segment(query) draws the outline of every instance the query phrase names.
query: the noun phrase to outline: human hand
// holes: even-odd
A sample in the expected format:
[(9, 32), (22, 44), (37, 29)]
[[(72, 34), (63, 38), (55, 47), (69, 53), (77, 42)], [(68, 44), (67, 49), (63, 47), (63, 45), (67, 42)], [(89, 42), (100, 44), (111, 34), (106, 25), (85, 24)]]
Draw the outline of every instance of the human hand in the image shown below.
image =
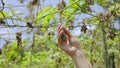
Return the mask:
[(59, 47), (63, 50), (69, 55), (71, 56), (75, 64), (76, 68), (92, 68), (91, 64), (88, 62), (81, 47), (80, 48), (78, 41), (74, 38), (76, 37), (73, 37), (67, 29), (62, 25), (61, 24), (58, 28), (58, 41)]
[(73, 37), (67, 29), (62, 25), (61, 24), (58, 28), (58, 43), (59, 47), (63, 50), (69, 55), (72, 57), (73, 57), (76, 51), (79, 50), (80, 47), (78, 42), (75, 37)]

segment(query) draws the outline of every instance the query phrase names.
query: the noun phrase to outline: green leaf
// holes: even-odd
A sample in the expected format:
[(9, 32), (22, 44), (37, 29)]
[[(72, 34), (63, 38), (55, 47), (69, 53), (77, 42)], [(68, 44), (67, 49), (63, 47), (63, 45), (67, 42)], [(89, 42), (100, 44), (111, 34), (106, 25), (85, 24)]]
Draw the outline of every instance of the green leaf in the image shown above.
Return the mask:
[(97, 0), (97, 1), (99, 4), (103, 4), (109, 1), (110, 0)]
[(37, 13), (36, 18), (37, 18), (36, 23), (39, 23), (41, 21), (42, 17), (46, 15), (47, 13), (48, 15), (48, 13), (51, 8), (50, 6), (48, 7), (46, 7), (42, 10)]
[(53, 14), (56, 13), (57, 13), (57, 8), (53, 8), (49, 6), (47, 7), (46, 7), (41, 11), (38, 12), (36, 16), (37, 20), (36, 18), (36, 23), (41, 23), (39, 22), (43, 19), (41, 18), (47, 18), (47, 19), (49, 22), (52, 18), (53, 20)]
[(81, 5), (81, 11), (85, 12), (86, 10), (87, 4), (85, 3)]
[(8, 12), (2, 12), (4, 13), (0, 12), (0, 18), (4, 18), (5, 17), (3, 16), (8, 17), (9, 13), (8, 15)]
[(15, 58), (19, 55), (14, 51), (10, 51), (9, 53), (8, 51), (8, 56), (7, 54), (8, 60), (12, 60), (17, 59)]
[(30, 61), (21, 61), (21, 66), (26, 66), (30, 64)]
[(43, 27), (47, 27), (49, 23), (47, 19), (44, 19), (44, 22), (42, 24)]
[(42, 24), (42, 26), (47, 27), (49, 25), (49, 21), (50, 21), (52, 17), (53, 16), (49, 15), (47, 16), (42, 20), (44, 20)]
[[(75, 2), (75, 0), (70, 0), (70, 6), (72, 3), (73, 5), (70, 7), (76, 9), (76, 10), (79, 9), (79, 5), (80, 1), (79, 1), (76, 3)], [(74, 3), (75, 3), (74, 5), (73, 3)]]
[(45, 28), (41, 28), (42, 32), (46, 32), (47, 29)]

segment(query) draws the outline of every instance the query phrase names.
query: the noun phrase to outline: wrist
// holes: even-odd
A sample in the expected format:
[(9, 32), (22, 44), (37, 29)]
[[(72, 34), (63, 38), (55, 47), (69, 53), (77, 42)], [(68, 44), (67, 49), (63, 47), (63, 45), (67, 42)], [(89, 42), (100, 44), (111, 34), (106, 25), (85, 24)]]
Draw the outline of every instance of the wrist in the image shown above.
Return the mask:
[(91, 64), (89, 63), (85, 56), (83, 51), (81, 50), (77, 50), (75, 54), (72, 58), (76, 67), (77, 68), (92, 68)]
[(76, 50), (75, 54), (71, 57), (74, 59), (77, 59), (83, 56), (84, 56), (84, 54), (82, 50)]
[[(76, 68), (88, 68), (88, 66), (87, 61), (84, 54), (82, 50), (77, 50), (72, 58), (74, 63), (76, 67)], [(87, 66), (87, 67), (86, 67), (86, 66)]]

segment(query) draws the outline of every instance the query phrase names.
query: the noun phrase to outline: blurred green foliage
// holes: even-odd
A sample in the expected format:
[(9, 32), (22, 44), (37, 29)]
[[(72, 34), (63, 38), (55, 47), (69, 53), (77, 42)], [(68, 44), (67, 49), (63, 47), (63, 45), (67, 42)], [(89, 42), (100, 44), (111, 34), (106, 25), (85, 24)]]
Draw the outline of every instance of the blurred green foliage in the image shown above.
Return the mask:
[[(84, 24), (91, 24), (96, 26), (96, 28), (92, 30), (87, 30), (87, 32), (82, 34), (78, 37), (78, 42), (79, 40), (80, 44), (84, 50), (86, 56), (93, 66), (93, 68), (104, 68), (104, 64), (105, 65), (103, 54), (104, 56), (104, 46), (102, 40), (103, 40), (102, 37), (101, 32), (102, 34), (101, 25), (100, 27), (101, 22), (104, 23), (104, 29), (106, 42), (108, 51), (108, 59), (109, 57), (114, 55), (114, 59), (115, 65), (116, 68), (120, 68), (120, 29), (117, 29), (112, 26), (114, 24), (114, 20), (118, 19), (119, 21), (120, 19), (120, 1), (118, 0), (112, 0), (114, 1), (106, 0), (69, 0), (69, 5), (65, 6), (66, 5), (63, 3), (59, 3), (59, 5), (55, 7), (49, 6), (42, 6), (34, 2), (34, 5), (31, 5), (32, 2), (31, 1), (28, 7), (28, 9), (32, 9), (28, 11), (32, 12), (34, 9), (33, 7), (42, 7), (44, 8), (39, 8), (42, 10), (38, 10), (34, 17), (32, 18), (32, 23), (35, 25), (39, 25), (45, 28), (38, 28), (35, 34), (34, 40), (32, 42), (27, 39), (28, 40), (22, 40), (22, 46), (20, 47), (17, 46), (17, 41), (12, 42), (4, 46), (2, 50), (2, 54), (0, 56), (0, 68), (75, 68), (74, 64), (71, 57), (70, 57), (59, 48), (57, 42), (56, 34), (57, 24), (60, 23), (64, 24), (67, 28), (69, 25), (74, 26), (71, 21), (74, 21), (75, 19), (75, 15), (82, 14), (80, 13), (85, 13), (91, 15), (92, 17), (91, 19), (87, 19), (85, 18)], [(90, 6), (94, 4), (96, 4), (95, 3), (100, 5), (107, 9), (107, 11), (110, 11), (110, 14), (104, 13), (106, 14), (100, 14), (92, 15), (91, 13), (94, 12), (90, 10)], [(3, 14), (5, 15), (6, 18), (9, 17), (9, 13), (3, 11), (3, 13), (0, 13), (0, 18), (4, 18), (4, 17)], [(21, 0), (19, 1), (23, 3), (25, 1)], [(17, 18), (17, 19), (21, 21), (23, 19)], [(29, 20), (25, 18), (24, 22)], [(111, 61), (109, 59), (109, 66)], [(64, 6), (61, 7), (61, 5), (64, 5)], [(37, 0), (36, 0), (36, 1), (40, 2)], [(33, 6), (31, 7), (29, 7), (29, 6)], [(113, 68), (112, 67), (108, 67), (111, 68)], [(19, 17), (21, 16), (16, 16)], [(33, 19), (34, 18), (35, 16), (35, 19)]]

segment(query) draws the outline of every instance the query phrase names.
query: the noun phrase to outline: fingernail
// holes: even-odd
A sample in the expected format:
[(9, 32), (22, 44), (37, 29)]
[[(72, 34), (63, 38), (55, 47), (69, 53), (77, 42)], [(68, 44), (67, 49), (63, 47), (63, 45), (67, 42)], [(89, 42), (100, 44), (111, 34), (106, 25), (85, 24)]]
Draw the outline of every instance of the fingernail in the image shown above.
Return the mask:
[(63, 28), (62, 24), (60, 27), (61, 28)]

